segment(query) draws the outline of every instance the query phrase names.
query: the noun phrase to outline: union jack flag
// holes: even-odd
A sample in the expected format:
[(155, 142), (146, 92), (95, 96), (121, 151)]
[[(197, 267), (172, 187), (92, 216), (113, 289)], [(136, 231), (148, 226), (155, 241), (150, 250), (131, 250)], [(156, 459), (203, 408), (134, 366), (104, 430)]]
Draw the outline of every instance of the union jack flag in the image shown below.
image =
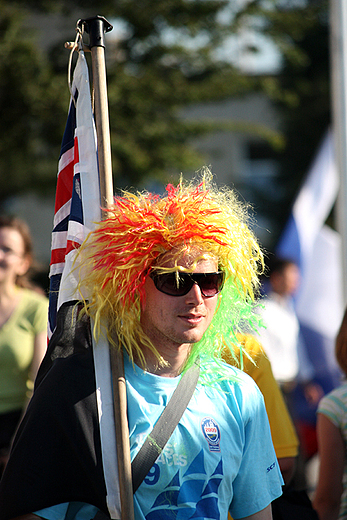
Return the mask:
[(50, 276), (50, 292), (48, 330), (48, 338), (52, 336), (56, 323), (56, 314), (63, 302), (79, 298), (77, 291), (77, 276), (72, 269), (73, 263), (77, 250), (90, 231), (94, 228), (95, 222), (101, 221), (101, 212), (97, 152), (95, 128), (91, 105), (88, 68), (83, 51), (81, 50), (76, 64), (72, 86), (72, 96), (65, 131), (63, 137), (59, 161), (51, 249)]

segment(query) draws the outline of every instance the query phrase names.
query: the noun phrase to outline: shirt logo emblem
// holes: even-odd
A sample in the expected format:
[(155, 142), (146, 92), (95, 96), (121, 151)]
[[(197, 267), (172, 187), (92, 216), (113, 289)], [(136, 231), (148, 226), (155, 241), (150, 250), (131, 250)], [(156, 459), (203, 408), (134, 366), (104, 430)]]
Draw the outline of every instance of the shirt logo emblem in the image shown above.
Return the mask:
[(208, 443), (210, 452), (220, 452), (220, 430), (218, 425), (215, 420), (209, 417), (205, 417), (201, 422), (201, 426), (203, 434)]

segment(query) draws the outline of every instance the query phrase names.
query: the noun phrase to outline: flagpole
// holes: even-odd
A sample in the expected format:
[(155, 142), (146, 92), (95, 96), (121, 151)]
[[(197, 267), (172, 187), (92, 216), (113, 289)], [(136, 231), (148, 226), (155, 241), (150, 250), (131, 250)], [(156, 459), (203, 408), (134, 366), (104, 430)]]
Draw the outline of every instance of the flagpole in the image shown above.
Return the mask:
[(103, 208), (107, 208), (112, 204), (113, 198), (113, 191), (112, 168), (108, 105), (105, 58), (105, 54), (104, 33), (110, 31), (113, 27), (104, 17), (96, 16), (96, 17), (80, 20), (89, 36), (90, 41), (89, 45), (92, 57), (92, 67), (94, 94), (94, 114), (96, 126), (98, 154), (100, 187), (101, 203)]
[(347, 150), (347, 38), (346, 34), (347, 22), (347, 8), (345, 0), (330, 0), (330, 39), (332, 102), (333, 135), (335, 144), (336, 158), (336, 163), (338, 168), (340, 180), (340, 188), (337, 203), (337, 226), (341, 237), (342, 245), (342, 257), (344, 302), (346, 305), (347, 299)]
[[(112, 30), (112, 26), (104, 17), (96, 16), (96, 17), (80, 20), (89, 36), (92, 59), (92, 66), (94, 93), (96, 132), (97, 132), (100, 192), (102, 207), (109, 208), (113, 200), (113, 192), (112, 169), (108, 106), (106, 77), (105, 54), (104, 33)], [(126, 389), (123, 358), (121, 349), (110, 348), (110, 355), (113, 383), (113, 390), (115, 423), (118, 469), (122, 519), (133, 520), (134, 516), (132, 481), (128, 423), (127, 418), (127, 410)]]

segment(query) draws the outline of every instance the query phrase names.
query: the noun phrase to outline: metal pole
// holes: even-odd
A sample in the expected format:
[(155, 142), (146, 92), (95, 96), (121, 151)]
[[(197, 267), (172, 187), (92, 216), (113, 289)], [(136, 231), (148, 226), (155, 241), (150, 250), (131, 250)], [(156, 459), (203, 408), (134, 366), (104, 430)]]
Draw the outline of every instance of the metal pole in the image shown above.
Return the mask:
[(347, 4), (346, 0), (330, 0), (330, 38), (332, 109), (333, 131), (333, 136), (335, 148), (336, 163), (340, 180), (340, 187), (337, 202), (337, 227), (341, 237), (342, 245), (343, 287), (344, 302), (346, 304), (347, 300), (347, 33)]
[[(90, 46), (92, 57), (92, 65), (95, 105), (95, 116), (98, 145), (98, 153), (101, 200), (105, 208), (109, 208), (113, 200), (112, 169), (107, 92), (106, 76), (104, 34), (113, 28), (101, 15), (91, 18), (80, 21), (90, 36)], [(121, 348), (117, 349), (110, 346), (110, 356), (113, 384), (114, 411), (119, 481), (121, 508), (121, 515), (123, 520), (134, 520), (134, 513), (129, 434), (127, 415), (126, 387), (123, 358)]]

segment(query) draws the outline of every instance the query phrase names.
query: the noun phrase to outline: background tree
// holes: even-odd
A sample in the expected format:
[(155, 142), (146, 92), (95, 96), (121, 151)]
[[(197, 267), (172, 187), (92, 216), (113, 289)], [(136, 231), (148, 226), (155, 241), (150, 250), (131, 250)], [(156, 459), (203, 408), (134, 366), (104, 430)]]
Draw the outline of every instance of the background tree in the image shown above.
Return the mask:
[[(53, 79), (51, 71), (45, 56), (36, 46), (28, 29), (23, 30), (24, 12), (13, 4), (0, 2), (0, 100), (1, 122), (0, 157), (0, 173), (1, 177), (0, 200), (3, 200), (17, 192), (31, 188), (42, 189), (52, 183), (47, 174), (48, 170), (56, 167), (57, 155), (57, 143), (62, 136), (60, 122), (64, 116), (63, 108), (60, 102), (61, 79), (57, 76)], [(52, 114), (57, 115), (58, 126), (53, 118)], [(55, 164), (51, 159), (55, 154)]]
[[(319, 131), (328, 121), (328, 92), (317, 88), (316, 82), (327, 75), (326, 62), (315, 61), (317, 73), (310, 75), (313, 48), (304, 44), (307, 38), (312, 40), (324, 25), (325, 1), (303, 3), (254, 0), (237, 7), (235, 2), (227, 0), (116, 0), (98, 0), (98, 12), (122, 29), (117, 39), (107, 38), (107, 68), (113, 162), (115, 186), (133, 185), (140, 186), (153, 179), (201, 167), (201, 158), (189, 142), (220, 127), (235, 131), (259, 132), (272, 148), (282, 164), (287, 196), (264, 202), (264, 207), (281, 208), (287, 207), (318, 143)], [(78, 18), (95, 15), (95, 2), (90, 0), (77, 0), (72, 4), (66, 0), (0, 0), (0, 102), (5, 140), (1, 142), (0, 175), (8, 181), (0, 184), (0, 201), (12, 194), (29, 189), (54, 189), (56, 167), (69, 97), (66, 81), (68, 54), (62, 47), (65, 39), (73, 39), (73, 29)], [(220, 124), (181, 118), (183, 108), (193, 103), (203, 103), (243, 96), (257, 89), (277, 103), (283, 114), (283, 135), (288, 139), (282, 152), (283, 136), (257, 128), (241, 127), (233, 121)], [(280, 74), (269, 76), (255, 76), (244, 74), (230, 58), (230, 52), (220, 52), (232, 38), (248, 27), (273, 39), (282, 53), (284, 68)], [(289, 161), (294, 152), (296, 129), (303, 126), (311, 136), (309, 145), (297, 154), (295, 185), (287, 183), (286, 169), (292, 171)], [(44, 37), (42, 42), (37, 35), (49, 33), (57, 19), (64, 29), (56, 40)], [(319, 91), (320, 97), (305, 113), (305, 119), (299, 118), (308, 98)], [(36, 36), (27, 29), (37, 25), (37, 19), (44, 22)], [(313, 120), (317, 134), (309, 133)], [(247, 49), (256, 53), (257, 47)]]
[[(329, 10), (327, 1), (320, 2), (312, 2), (312, 8), (305, 30), (299, 30), (295, 35), (296, 48), (300, 51), (301, 59), (293, 62), (285, 61), (283, 70), (278, 79), (279, 83), (279, 88), (283, 93), (278, 102), (282, 115), (282, 127), (286, 137), (286, 146), (279, 158), (281, 166), (281, 182), (286, 194), (287, 207), (299, 189), (326, 132), (331, 122), (329, 34)], [(278, 218), (283, 222), (288, 217), (286, 213), (277, 209)]]
[[(309, 0), (305, 2), (287, 1), (276, 2), (276, 9), (267, 10), (266, 17), (264, 10), (262, 19), (266, 21), (262, 27), (262, 31), (275, 41), (282, 54), (283, 65), (279, 73), (274, 76), (260, 78), (260, 87), (270, 98), (280, 113), (281, 127), (285, 140), (285, 145), (282, 150), (272, 152), (280, 164), (280, 172), (278, 183), (277, 197), (267, 198), (265, 193), (255, 194), (260, 211), (280, 224), (279, 229), (285, 224), (293, 202), (305, 177), (331, 121), (329, 31), (329, 2), (325, 0)], [(273, 242), (276, 243), (277, 236), (273, 236)]]

